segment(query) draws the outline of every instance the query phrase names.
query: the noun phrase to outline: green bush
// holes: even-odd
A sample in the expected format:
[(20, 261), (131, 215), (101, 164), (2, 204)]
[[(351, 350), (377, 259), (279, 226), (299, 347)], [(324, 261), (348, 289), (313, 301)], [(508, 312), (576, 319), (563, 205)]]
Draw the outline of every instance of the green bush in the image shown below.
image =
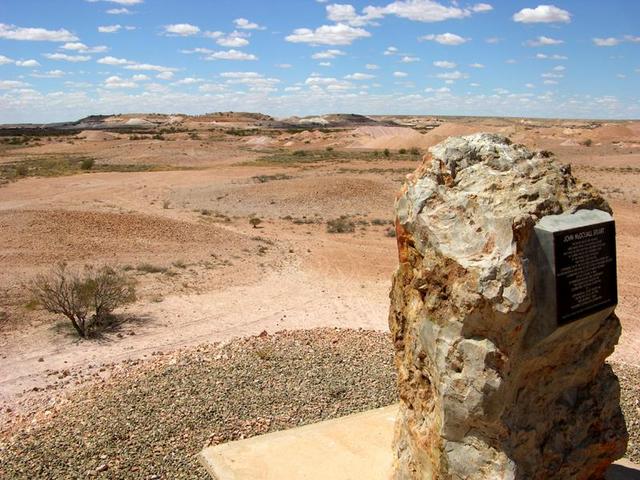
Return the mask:
[(79, 272), (68, 269), (65, 264), (58, 264), (50, 273), (37, 276), (31, 283), (29, 288), (34, 299), (46, 310), (51, 313), (64, 315), (69, 319), (79, 336), (85, 338), (109, 316), (113, 310), (123, 305), (135, 301), (135, 284), (131, 279), (108, 266), (97, 268), (90, 266), (85, 266), (84, 270)]
[(337, 219), (329, 220), (327, 223), (327, 232), (332, 233), (353, 233), (355, 230), (355, 224), (347, 215), (343, 215)]
[(390, 150), (387, 148), (386, 148), (383, 150), (383, 154), (385, 157), (389, 157), (390, 155)]
[(92, 158), (86, 158), (82, 160), (81, 165), (81, 169), (84, 170), (91, 170), (93, 167), (95, 163), (95, 160)]

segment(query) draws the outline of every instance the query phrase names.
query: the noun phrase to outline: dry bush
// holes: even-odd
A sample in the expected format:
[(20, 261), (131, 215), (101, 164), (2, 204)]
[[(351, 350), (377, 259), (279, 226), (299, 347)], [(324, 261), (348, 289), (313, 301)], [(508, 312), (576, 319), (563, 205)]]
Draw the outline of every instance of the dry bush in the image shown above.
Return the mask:
[(344, 215), (336, 219), (330, 220), (327, 223), (327, 233), (353, 233), (355, 230), (355, 225), (354, 221), (347, 216)]
[(71, 322), (75, 330), (81, 337), (86, 338), (91, 332), (94, 326), (98, 326), (118, 307), (135, 301), (135, 284), (131, 279), (108, 266), (97, 268), (88, 265), (81, 271), (70, 270), (65, 264), (58, 264), (50, 273), (37, 276), (29, 285), (29, 289), (33, 296), (44, 309), (52, 313), (66, 316)]

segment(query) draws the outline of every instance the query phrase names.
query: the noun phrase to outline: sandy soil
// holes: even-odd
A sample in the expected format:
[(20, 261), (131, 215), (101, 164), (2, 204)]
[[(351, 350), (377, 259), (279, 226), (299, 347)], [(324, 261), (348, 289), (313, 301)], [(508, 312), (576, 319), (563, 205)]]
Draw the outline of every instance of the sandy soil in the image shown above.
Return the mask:
[[(406, 170), (416, 167), (420, 158), (396, 153), (370, 161), (265, 164), (250, 164), (268, 151), (292, 151), (299, 148), (321, 150), (330, 158), (329, 146), (341, 149), (424, 148), (450, 135), (495, 130), (509, 134), (515, 142), (555, 151), (561, 160), (572, 164), (576, 175), (599, 187), (610, 201), (617, 221), (620, 303), (617, 311), (625, 329), (614, 356), (617, 361), (639, 364), (640, 338), (636, 318), (640, 310), (640, 228), (638, 202), (640, 198), (640, 123), (606, 124), (491, 119), (429, 120), (429, 131), (398, 127), (361, 127), (339, 131), (265, 132), (247, 137), (226, 135), (210, 129), (227, 120), (200, 118), (188, 127), (198, 127), (198, 140), (184, 132), (165, 135), (165, 140), (131, 140), (130, 135), (86, 131), (73, 140), (62, 138), (23, 148), (0, 149), (0, 163), (46, 154), (90, 155), (99, 163), (158, 164), (191, 169), (128, 173), (91, 173), (49, 178), (27, 178), (0, 186), (0, 415), (9, 415), (31, 398), (48, 399), (47, 387), (60, 382), (50, 372), (84, 368), (148, 356), (157, 351), (170, 351), (178, 347), (277, 330), (333, 326), (382, 330), (387, 329), (388, 289), (396, 261), (395, 240), (385, 234), (393, 214), (393, 200)], [(139, 301), (121, 311), (122, 325), (97, 340), (78, 341), (63, 321), (30, 306), (24, 283), (60, 260), (76, 265), (108, 263), (129, 270), (138, 282)], [(353, 234), (327, 234), (326, 221), (348, 214), (359, 225)], [(139, 267), (147, 262), (163, 269), (156, 273), (146, 273)], [(248, 218), (256, 214), (264, 223), (253, 229)], [(403, 124), (421, 124), (422, 119), (403, 118)], [(234, 128), (249, 124), (235, 119)]]

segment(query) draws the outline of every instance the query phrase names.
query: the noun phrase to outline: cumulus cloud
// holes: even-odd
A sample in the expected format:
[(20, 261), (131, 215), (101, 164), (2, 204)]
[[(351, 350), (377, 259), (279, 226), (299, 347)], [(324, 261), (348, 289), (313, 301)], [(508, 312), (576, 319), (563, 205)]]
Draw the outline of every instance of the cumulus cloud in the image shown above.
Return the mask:
[(123, 67), (128, 70), (143, 71), (171, 72), (174, 72), (178, 70), (177, 68), (169, 67), (158, 65), (143, 63), (132, 62)]
[(221, 60), (244, 61), (253, 61), (258, 59), (254, 54), (250, 54), (240, 51), (233, 49), (223, 51), (216, 51), (209, 54), (206, 58), (206, 60)]
[(200, 83), (204, 82), (204, 80), (200, 78), (191, 77), (187, 77), (174, 82), (175, 85), (191, 85)]
[(409, 75), (405, 72), (399, 71), (395, 71), (394, 73), (393, 71), (393, 76), (397, 78), (403, 78), (408, 76)]
[(445, 80), (449, 80), (453, 81), (468, 78), (468, 74), (461, 72), (456, 70), (456, 71), (437, 74), (436, 77)]
[(0, 65), (12, 64), (16, 61), (12, 59), (3, 55), (0, 55)]
[(311, 59), (333, 59), (337, 57), (338, 56), (342, 56), (347, 54), (343, 51), (338, 49), (329, 49), (327, 50), (318, 52), (312, 55)]
[(561, 40), (548, 37), (544, 36), (540, 36), (535, 39), (527, 41), (526, 45), (531, 47), (550, 46), (559, 45), (565, 43)]
[(235, 31), (227, 35), (222, 35), (217, 38), (216, 43), (224, 47), (233, 48), (237, 48), (246, 46), (250, 43), (246, 38), (248, 34), (241, 32)]
[(357, 73), (359, 72), (351, 74), (345, 76), (344, 78), (348, 80), (355, 80), (359, 81), (363, 80), (367, 80), (375, 78), (375, 76), (370, 74), (362, 73)]
[(567, 56), (556, 54), (552, 55), (542, 54), (544, 53), (539, 53), (535, 55), (537, 59), (541, 59), (560, 60), (567, 60), (568, 58)]
[(368, 70), (376, 70), (380, 68), (377, 64), (366, 64), (365, 67)]
[(471, 39), (462, 37), (458, 35), (447, 32), (443, 34), (431, 34), (420, 37), (419, 36), (419, 40), (426, 41), (434, 41), (441, 44), (455, 46), (463, 44), (469, 41)]
[(115, 33), (122, 29), (122, 25), (117, 24), (115, 25), (99, 26), (98, 28), (98, 32), (103, 33)]
[(480, 63), (473, 63), (469, 65), (469, 67), (473, 68), (477, 68), (480, 69), (485, 67), (485, 65)]
[(36, 78), (60, 78), (64, 76), (65, 72), (61, 70), (50, 70), (46, 72), (39, 72), (31, 73), (30, 76)]
[(97, 60), (97, 63), (101, 64), (110, 65), (127, 65), (135, 63), (135, 62), (121, 58), (117, 58), (112, 56), (107, 56)]
[(354, 41), (361, 38), (371, 37), (369, 32), (361, 28), (357, 28), (345, 24), (339, 23), (334, 25), (323, 25), (313, 30), (306, 28), (301, 28), (295, 29), (293, 33), (285, 37), (287, 41), (295, 43), (308, 43), (312, 45), (349, 45)]
[(596, 46), (603, 47), (610, 47), (615, 46), (621, 43), (619, 39), (617, 38), (612, 37), (608, 37), (606, 38), (593, 38), (593, 42)]
[(78, 37), (77, 37), (66, 29), (52, 30), (48, 30), (43, 28), (23, 27), (19, 27), (12, 25), (0, 23), (0, 38), (4, 39), (24, 41), (41, 41), (64, 42), (70, 42), (78, 40)]
[(138, 85), (132, 80), (128, 79), (124, 79), (118, 76), (112, 76), (105, 79), (104, 83), (104, 87), (109, 89), (128, 88), (136, 88)]
[(109, 9), (105, 12), (108, 14), (117, 15), (122, 15), (131, 14), (132, 12), (126, 8), (114, 8), (113, 9)]
[(458, 65), (456, 63), (448, 61), (435, 61), (434, 60), (433, 65), (439, 68), (445, 68), (449, 69), (454, 68)]
[(156, 75), (156, 78), (163, 80), (170, 80), (172, 79), (174, 75), (173, 71), (165, 70)]
[(0, 80), (0, 89), (12, 89), (25, 87), (30, 85), (26, 83), (21, 81), (7, 80)]
[(15, 62), (16, 66), (32, 68), (40, 66), (40, 63), (34, 59), (31, 59), (27, 60), (23, 60), (25, 61), (20, 60)]
[(67, 50), (76, 51), (83, 53), (99, 53), (106, 52), (109, 48), (106, 46), (101, 46), (89, 47), (83, 43), (79, 42), (67, 42), (59, 48)]
[(368, 6), (363, 9), (364, 15), (369, 19), (381, 18), (387, 15), (392, 15), (414, 21), (418, 21), (428, 23), (438, 22), (453, 19), (459, 19), (468, 17), (475, 13), (480, 13), (492, 10), (491, 5), (484, 3), (480, 3), (468, 8), (461, 8), (457, 6), (446, 6), (434, 0), (398, 0), (383, 7), (378, 7)]
[(92, 57), (87, 55), (69, 55), (62, 53), (47, 53), (42, 55), (50, 60), (60, 61), (77, 62), (85, 62), (91, 60)]
[(236, 28), (240, 29), (251, 30), (264, 30), (266, 27), (261, 26), (244, 18), (238, 18), (234, 20), (233, 21), (233, 22)]
[(392, 46), (386, 48), (382, 55), (388, 56), (392, 55), (396, 55), (398, 53), (398, 49), (396, 47)]
[(540, 5), (535, 8), (525, 8), (514, 14), (512, 18), (515, 22), (524, 23), (569, 23), (571, 20), (571, 14), (567, 11), (552, 5)]
[(186, 23), (182, 23), (178, 24), (174, 24), (166, 25), (165, 24), (163, 34), (169, 36), (190, 36), (198, 34), (200, 32), (200, 28), (194, 25)]
[(420, 60), (420, 58), (413, 56), (406, 55), (401, 58), (400, 62), (405, 63), (410, 63), (419, 62)]

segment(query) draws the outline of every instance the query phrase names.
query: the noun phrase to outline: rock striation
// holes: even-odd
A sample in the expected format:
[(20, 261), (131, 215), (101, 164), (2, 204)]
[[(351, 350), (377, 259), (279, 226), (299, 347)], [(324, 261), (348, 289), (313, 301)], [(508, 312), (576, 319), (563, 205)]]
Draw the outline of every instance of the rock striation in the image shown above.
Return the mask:
[(607, 466), (625, 453), (627, 434), (620, 407), (618, 380), (604, 360), (611, 354), (622, 329), (614, 314), (580, 320), (561, 327), (540, 320), (542, 309), (535, 291), (534, 226), (544, 216), (590, 209), (611, 212), (607, 203), (590, 185), (578, 182), (571, 174), (570, 167), (558, 164), (549, 152), (531, 152), (497, 134), (478, 134), (451, 138), (431, 148), (420, 167), (409, 176), (396, 202), (396, 227), (400, 262), (393, 281), (389, 322), (395, 347), (401, 405), (394, 438), (396, 480), (455, 479), (520, 479), (533, 480), (602, 479)]

